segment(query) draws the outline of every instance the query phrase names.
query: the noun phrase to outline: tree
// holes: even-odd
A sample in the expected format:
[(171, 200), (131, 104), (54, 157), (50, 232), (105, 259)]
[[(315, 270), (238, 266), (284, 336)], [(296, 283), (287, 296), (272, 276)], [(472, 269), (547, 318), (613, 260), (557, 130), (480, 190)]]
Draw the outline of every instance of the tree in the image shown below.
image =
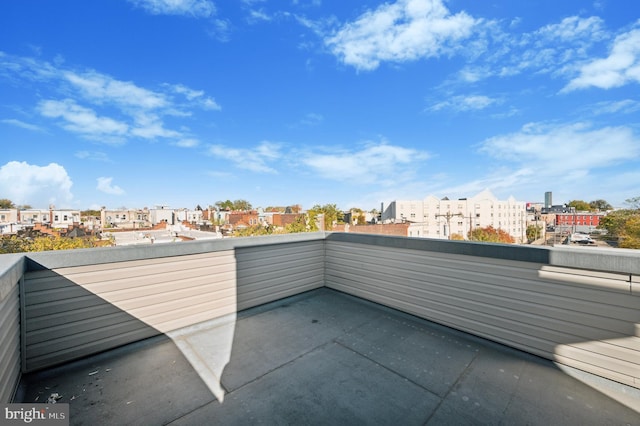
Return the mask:
[(3, 209), (11, 209), (16, 208), (16, 207), (12, 201), (8, 199), (0, 199), (0, 208)]
[(463, 241), (464, 240), (464, 236), (461, 234), (457, 233), (453, 233), (452, 235), (451, 233), (450, 239), (453, 240)]
[(295, 222), (286, 225), (285, 230), (286, 233), (295, 233), (308, 232), (309, 228), (306, 222), (306, 220), (305, 216), (301, 216), (297, 218)]
[(567, 206), (572, 207), (574, 207), (576, 211), (587, 211), (591, 210), (590, 204), (582, 200), (573, 200), (568, 203), (567, 202)]
[(542, 234), (542, 226), (538, 225), (528, 225), (526, 231), (527, 240), (530, 241), (534, 241), (539, 238)]
[(237, 199), (239, 200), (235, 200), (233, 204), (234, 210), (245, 211), (253, 210), (252, 209), (252, 204), (247, 201), (243, 199)]
[(507, 232), (501, 229), (496, 229), (491, 226), (481, 228), (476, 228), (468, 232), (468, 236), (469, 240), (474, 241), (488, 242), (503, 243), (513, 243), (515, 242), (514, 238), (510, 236)]
[[(343, 223), (344, 216), (342, 211), (338, 210), (336, 204), (326, 204), (322, 206), (318, 205), (314, 205), (308, 212), (310, 219), (311, 224), (315, 224), (317, 216), (324, 213), (324, 229), (328, 231), (332, 229), (334, 224)], [(317, 228), (314, 230), (318, 230), (317, 227), (312, 225), (312, 228)]]
[(621, 239), (619, 243), (619, 247), (624, 248), (640, 249), (640, 215), (636, 214), (628, 218), (625, 223), (624, 229), (622, 232)]
[(605, 211), (613, 209), (613, 208), (609, 203), (602, 199), (598, 199), (598, 200), (591, 201), (589, 204), (591, 208), (591, 210), (598, 211)]
[(626, 224), (629, 219), (635, 216), (639, 216), (640, 212), (638, 210), (624, 209), (616, 210), (609, 213), (605, 216), (601, 218), (597, 229), (605, 229), (610, 237), (615, 238), (622, 237), (625, 233)]
[(91, 248), (111, 244), (108, 242), (104, 242), (96, 238), (75, 238), (52, 236), (40, 236), (32, 239), (22, 238), (15, 236), (2, 238), (0, 241), (0, 253), (7, 253), (30, 252), (57, 250), (65, 250), (83, 248)]
[(640, 210), (640, 196), (638, 196), (636, 197), (630, 198), (625, 200), (625, 204), (629, 205), (632, 209), (639, 210)]
[(226, 201), (217, 201), (215, 204), (215, 205), (218, 209), (219, 210), (234, 210), (234, 203), (230, 200), (227, 199)]

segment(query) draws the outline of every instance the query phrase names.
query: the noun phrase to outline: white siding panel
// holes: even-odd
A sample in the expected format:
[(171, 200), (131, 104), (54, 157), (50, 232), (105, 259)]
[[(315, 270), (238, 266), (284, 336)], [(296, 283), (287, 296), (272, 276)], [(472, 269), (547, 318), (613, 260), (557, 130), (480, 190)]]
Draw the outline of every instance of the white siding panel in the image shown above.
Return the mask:
[(231, 314), (237, 311), (324, 286), (324, 240), (315, 240), (251, 246), (240, 246), (233, 249), (185, 255), (67, 267), (26, 272), (24, 309), (27, 317), (25, 371), (40, 369), (155, 335), (168, 332)]

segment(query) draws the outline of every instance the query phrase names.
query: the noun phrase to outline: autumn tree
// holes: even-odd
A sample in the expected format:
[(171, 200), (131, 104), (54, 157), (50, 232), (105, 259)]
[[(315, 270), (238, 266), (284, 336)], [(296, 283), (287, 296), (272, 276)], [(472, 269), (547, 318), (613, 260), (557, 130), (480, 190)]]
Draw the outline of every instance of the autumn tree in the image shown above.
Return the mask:
[(501, 229), (496, 229), (491, 226), (488, 226), (483, 228), (476, 228), (468, 232), (468, 236), (469, 240), (474, 241), (486, 242), (503, 243), (513, 243), (515, 242), (514, 238), (505, 231)]
[(638, 210), (626, 209), (621, 209), (610, 212), (601, 218), (597, 229), (605, 229), (610, 237), (615, 238), (621, 237), (625, 234), (625, 230), (628, 220), (636, 216), (640, 216), (640, 212)]
[(29, 239), (14, 236), (2, 238), (0, 241), (0, 253), (36, 252), (41, 251), (60, 250), (64, 250), (84, 248), (91, 248), (112, 244), (108, 241), (102, 241), (94, 237), (88, 238), (74, 238), (55, 236), (41, 236)]
[(640, 249), (640, 214), (637, 214), (630, 217), (626, 220), (625, 225), (620, 237), (619, 247), (623, 248)]

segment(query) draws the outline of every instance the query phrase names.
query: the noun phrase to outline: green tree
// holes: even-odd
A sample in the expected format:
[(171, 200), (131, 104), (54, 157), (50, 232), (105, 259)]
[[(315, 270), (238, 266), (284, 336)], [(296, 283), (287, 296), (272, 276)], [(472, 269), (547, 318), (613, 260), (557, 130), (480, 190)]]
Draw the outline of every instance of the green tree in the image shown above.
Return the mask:
[(572, 207), (574, 207), (576, 211), (590, 211), (591, 209), (590, 204), (582, 200), (573, 200), (569, 202), (568, 201), (567, 206)]
[(233, 202), (233, 206), (234, 210), (245, 211), (253, 210), (252, 209), (252, 204), (247, 201), (243, 199), (238, 199)]
[(330, 231), (333, 227), (333, 223), (343, 223), (344, 216), (343, 212), (338, 209), (336, 204), (326, 204), (322, 206), (318, 205), (314, 205), (308, 212), (310, 216), (311, 223), (315, 223), (317, 218), (319, 214), (324, 214), (324, 225), (326, 231)]
[(629, 205), (632, 209), (639, 210), (640, 210), (640, 196), (638, 196), (636, 197), (630, 198), (625, 200), (625, 204)]
[(301, 216), (296, 219), (296, 221), (290, 224), (286, 225), (285, 230), (286, 233), (295, 233), (308, 232), (310, 228), (307, 224), (306, 221), (306, 217), (301, 215)]
[(618, 238), (624, 235), (627, 221), (631, 218), (640, 214), (637, 210), (625, 209), (621, 209), (610, 212), (605, 216), (601, 218), (597, 229), (605, 229), (610, 237), (614, 238)]
[(234, 210), (234, 203), (230, 200), (227, 199), (226, 201), (217, 201), (215, 204), (215, 205), (218, 209), (219, 210)]
[(0, 199), (0, 208), (3, 209), (11, 209), (16, 208), (16, 207), (12, 201), (8, 199)]
[(526, 231), (526, 236), (528, 241), (533, 241), (541, 237), (542, 235), (542, 226), (538, 225), (528, 225)]
[(98, 210), (90, 210), (92, 209), (88, 210), (81, 211), (81, 216), (84, 217), (99, 217), (101, 216), (101, 212)]
[(254, 236), (269, 235), (273, 233), (273, 228), (269, 226), (256, 225), (234, 230), (233, 235), (236, 237), (245, 237)]
[(613, 207), (606, 201), (602, 199), (597, 199), (599, 200), (594, 200), (589, 203), (591, 210), (596, 211), (605, 211), (613, 209)]
[(491, 226), (481, 228), (476, 228), (468, 232), (468, 236), (469, 240), (474, 241), (488, 242), (501, 243), (513, 243), (515, 242), (514, 238), (510, 236), (507, 232), (501, 229), (496, 229)]

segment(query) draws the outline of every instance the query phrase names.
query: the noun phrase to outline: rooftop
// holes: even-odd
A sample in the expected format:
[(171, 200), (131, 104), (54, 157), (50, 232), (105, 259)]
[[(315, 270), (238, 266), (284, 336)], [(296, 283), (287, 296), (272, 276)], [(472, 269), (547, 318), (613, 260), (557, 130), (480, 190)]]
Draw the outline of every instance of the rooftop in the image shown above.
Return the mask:
[(550, 361), (365, 300), (323, 287), (173, 332), (153, 337), (59, 366), (23, 375), (15, 402), (43, 402), (53, 393), (59, 393), (61, 403), (69, 403), (71, 424), (155, 425), (160, 424), (456, 424), (640, 424), (640, 390), (596, 377)]

